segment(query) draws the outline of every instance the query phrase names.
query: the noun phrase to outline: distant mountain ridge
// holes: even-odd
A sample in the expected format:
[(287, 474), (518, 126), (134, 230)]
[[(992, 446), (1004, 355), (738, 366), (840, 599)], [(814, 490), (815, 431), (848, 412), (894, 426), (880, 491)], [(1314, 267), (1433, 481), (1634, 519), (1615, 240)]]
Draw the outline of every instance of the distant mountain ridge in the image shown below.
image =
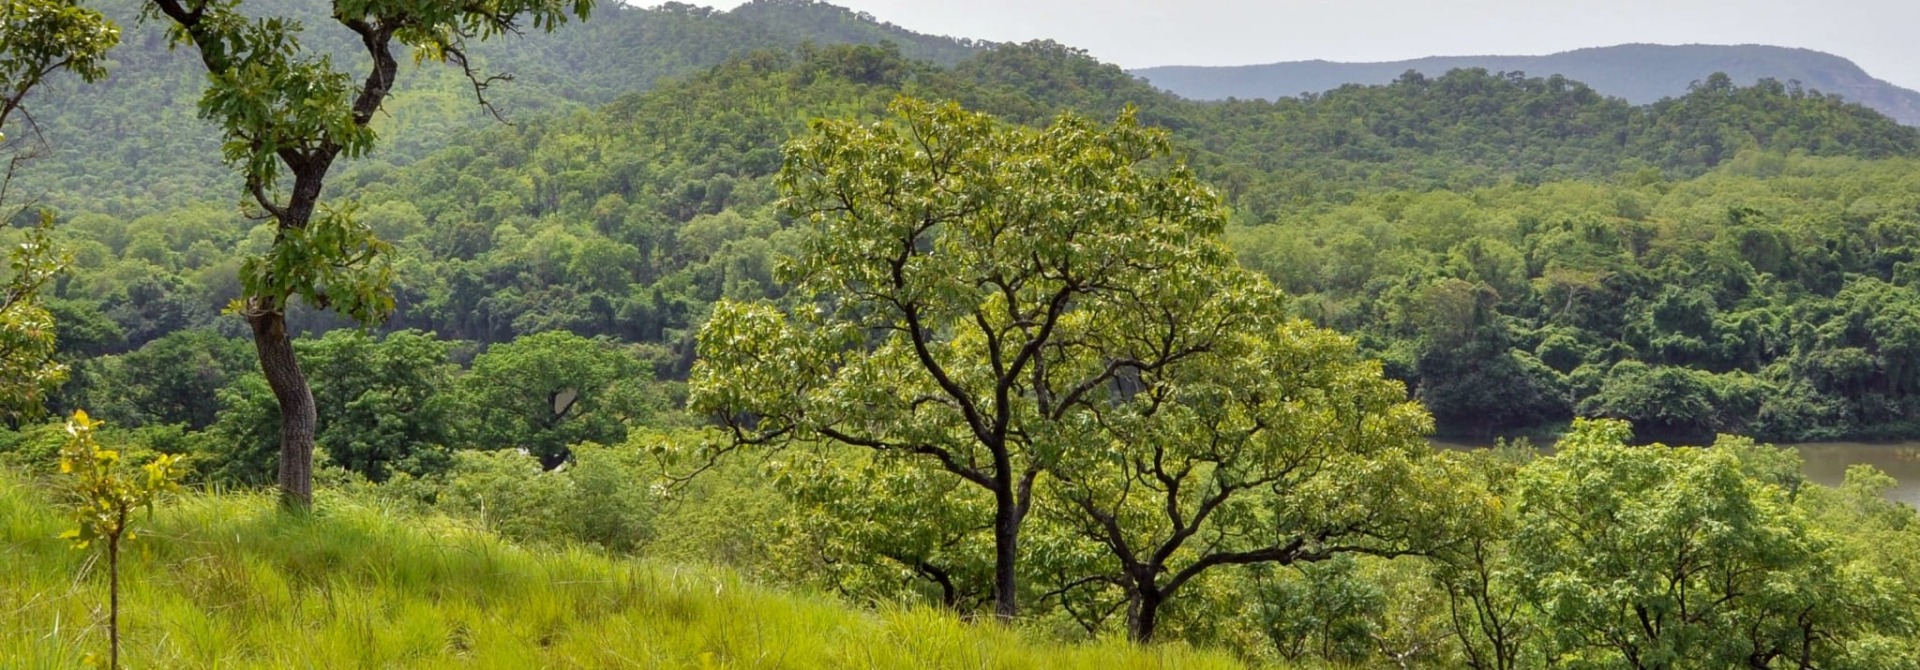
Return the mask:
[(1906, 125), (1920, 126), (1920, 93), (1873, 77), (1847, 58), (1813, 50), (1760, 45), (1678, 45), (1628, 44), (1575, 50), (1541, 56), (1481, 56), (1435, 57), (1379, 63), (1347, 63), (1319, 60), (1240, 66), (1167, 66), (1131, 70), (1155, 86), (1193, 100), (1275, 98), (1322, 92), (1350, 84), (1385, 84), (1411, 69), (1433, 77), (1454, 69), (1482, 68), (1492, 72), (1523, 72), (1532, 76), (1560, 75), (1585, 83), (1606, 95), (1621, 97), (1637, 105), (1685, 94), (1691, 84), (1721, 71), (1743, 86), (1767, 77), (1785, 83), (1797, 80), (1803, 88), (1837, 95), (1872, 108)]

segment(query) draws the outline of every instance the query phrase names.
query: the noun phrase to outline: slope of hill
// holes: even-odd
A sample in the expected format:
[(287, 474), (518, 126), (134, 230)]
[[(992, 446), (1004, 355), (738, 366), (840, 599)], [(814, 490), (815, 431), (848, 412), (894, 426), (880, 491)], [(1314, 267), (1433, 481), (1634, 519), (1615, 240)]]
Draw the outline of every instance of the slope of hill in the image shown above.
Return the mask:
[(1577, 50), (1542, 56), (1486, 56), (1434, 57), (1393, 62), (1347, 63), (1320, 60), (1228, 67), (1173, 66), (1146, 68), (1132, 71), (1158, 87), (1191, 99), (1266, 98), (1323, 92), (1348, 84), (1385, 84), (1411, 69), (1433, 77), (1459, 68), (1480, 68), (1495, 72), (1522, 72), (1535, 76), (1561, 75), (1587, 84), (1603, 94), (1642, 104), (1686, 93), (1691, 85), (1718, 71), (1728, 74), (1737, 84), (1749, 85), (1763, 78), (1799, 82), (1803, 88), (1837, 95), (1868, 106), (1907, 125), (1920, 125), (1920, 93), (1875, 78), (1845, 58), (1813, 50), (1754, 45), (1725, 46), (1630, 44)]
[[(890, 43), (905, 57), (945, 64), (955, 63), (986, 45), (972, 41), (921, 35), (818, 0), (756, 0), (724, 12), (677, 3), (644, 9), (604, 1), (590, 19), (547, 34), (535, 31), (482, 44), (473, 49), (482, 71), (508, 73), (514, 79), (489, 88), (488, 96), (509, 120), (522, 120), (604, 102), (650, 88), (663, 79), (693, 73), (756, 49), (791, 49), (802, 44)], [(227, 169), (218, 164), (218, 131), (194, 112), (205, 78), (190, 52), (169, 49), (160, 25), (138, 21), (138, 1), (103, 0), (99, 6), (123, 27), (123, 42), (112, 54), (109, 78), (88, 86), (66, 77), (28, 101), (53, 152), (25, 172), (20, 196), (57, 206), (136, 215), (157, 203), (174, 205), (211, 199), (231, 200), (238, 191)], [(368, 161), (404, 163), (444, 145), (454, 130), (495, 122), (474, 102), (472, 91), (454, 67), (403, 67), (400, 87), (379, 124), (388, 138)], [(291, 16), (306, 25), (308, 45), (356, 60), (352, 35), (319, 13), (321, 5), (280, 0), (253, 0), (246, 5), (251, 13)]]
[[(1206, 104), (1177, 98), (1068, 46), (1037, 42), (989, 47), (946, 67), (910, 57), (906, 46), (837, 45), (759, 50), (596, 107), (577, 101), (614, 93), (616, 85), (545, 89), (578, 79), (525, 76), (501, 98), (514, 104), (539, 91), (562, 91), (510, 111), (516, 124), (480, 123), (461, 81), (421, 80), (391, 111), (387, 152), (341, 170), (331, 184), (396, 251), (394, 329), (414, 328), (489, 344), (555, 329), (643, 344), (662, 378), (684, 378), (693, 359), (691, 333), (718, 299), (777, 298), (776, 259), (796, 242), (775, 205), (782, 144), (816, 118), (876, 118), (896, 94), (955, 101), (1018, 123), (1043, 123), (1064, 109), (1109, 118), (1131, 104), (1144, 122), (1169, 128), (1180, 151), (1226, 198), (1240, 223), (1278, 224), (1374, 202), (1389, 222), (1401, 216), (1400, 199), (1581, 180), (1603, 185), (1653, 185), (1733, 168), (1758, 170), (1789, 153), (1860, 160), (1920, 157), (1920, 133), (1863, 106), (1776, 85), (1743, 87), (1716, 76), (1682, 96), (1638, 107), (1572, 80), (1457, 70), (1437, 77), (1405, 76), (1380, 86), (1349, 85), (1312, 98)], [(238, 295), (238, 260), (263, 248), (271, 233), (238, 216), (211, 147), (184, 84), (162, 76), (128, 77), (45, 109), (51, 135), (80, 135), (99, 150), (32, 166), (34, 178), (56, 165), (47, 200), (62, 206), (59, 235), (77, 251), (74, 275), (55, 288), (63, 349), (78, 358), (125, 352), (180, 329), (237, 324), (213, 315)], [(1385, 323), (1381, 343), (1414, 342), (1387, 281), (1427, 282), (1429, 262), (1371, 279), (1334, 271), (1288, 283), (1297, 293), (1322, 292), (1321, 279), (1339, 277), (1333, 297), (1354, 309), (1315, 317), (1354, 330)], [(1549, 268), (1529, 237), (1564, 222), (1557, 214), (1422, 217), (1403, 239), (1445, 239), (1503, 221), (1517, 222), (1498, 257), (1525, 253), (1530, 280)], [(1810, 273), (1807, 291), (1831, 295), (1840, 268), (1905, 282), (1891, 269), (1910, 260), (1889, 255), (1867, 269), (1857, 248), (1898, 248), (1877, 228), (1873, 239), (1832, 240), (1835, 258)], [(709, 11), (676, 6), (645, 13), (613, 13), (567, 30), (608, 30), (639, 17), (689, 29), (735, 26)], [(655, 52), (676, 68), (751, 41), (723, 31), (712, 41), (684, 31), (656, 37), (689, 50)], [(574, 45), (563, 34), (500, 44), (496, 59), (594, 69), (537, 47)], [(1818, 415), (1774, 434), (1843, 436), (1920, 413), (1876, 413), (1855, 423)], [(1645, 241), (1646, 193), (1604, 198), (1624, 229), (1601, 237)], [(1580, 326), (1601, 342), (1621, 339), (1624, 312), (1658, 297), (1624, 289), (1603, 320)], [(118, 384), (78, 374), (60, 402), (79, 407)], [(1270, 268), (1305, 267), (1332, 252), (1318, 240), (1292, 246), (1300, 257), (1262, 262)], [(1714, 226), (1750, 219), (1737, 202), (1707, 207)], [(296, 309), (295, 330), (324, 330), (340, 323)], [(757, 10), (836, 12), (811, 3), (756, 4)], [(1555, 293), (1523, 316), (1560, 313), (1567, 297)], [(1533, 284), (1515, 281), (1500, 294), (1531, 301)], [(163, 48), (141, 42), (124, 54), (170, 57)], [(1450, 253), (1451, 243), (1432, 242), (1405, 257)], [(1400, 377), (1415, 379), (1410, 350), (1398, 352)], [(1859, 211), (1920, 211), (1867, 203)], [(884, 26), (838, 9), (858, 25)], [(441, 67), (415, 77), (450, 77)], [(1777, 362), (1771, 353), (1746, 371)]]
[[(321, 515), (304, 519), (277, 513), (270, 497), (258, 494), (190, 494), (166, 506), (123, 558), (123, 655), (127, 667), (525, 668), (529, 667), (1034, 668), (1240, 668), (1222, 655), (1193, 652), (1174, 645), (1137, 650), (1117, 641), (1082, 646), (1038, 642), (1013, 629), (960, 623), (954, 616), (925, 609), (859, 611), (822, 597), (778, 593), (719, 570), (614, 558), (579, 547), (533, 551), (440, 518), (404, 515), (326, 492)], [(0, 590), (9, 625), (0, 628), (0, 656), (12, 667), (78, 667), (83, 654), (104, 652), (107, 585), (100, 565), (58, 537), (66, 522), (41, 493), (6, 471), (0, 473)]]
[[(1282, 213), (1384, 189), (1423, 191), (1583, 178), (1606, 179), (1652, 166), (1674, 176), (1697, 176), (1746, 149), (1872, 158), (1920, 155), (1920, 133), (1861, 107), (1754, 87), (1706, 91), (1639, 109), (1573, 82), (1504, 78), (1473, 70), (1373, 87), (1350, 86), (1312, 101), (1194, 103), (1152, 90), (1119, 69), (1057, 44), (1000, 45), (948, 69), (908, 59), (895, 49), (837, 46), (792, 53), (757, 53), (601, 107), (450, 132), (443, 148), (400, 166), (372, 160), (342, 171), (334, 185), (362, 206), (363, 217), (416, 264), (395, 279), (400, 308), (389, 325), (489, 343), (559, 328), (633, 341), (681, 345), (713, 300), (778, 294), (771, 270), (779, 243), (772, 174), (780, 168), (780, 145), (816, 117), (877, 117), (895, 94), (950, 100), (1018, 122), (1043, 122), (1064, 108), (1107, 118), (1132, 103), (1146, 122), (1169, 128), (1205, 178), (1219, 186), (1245, 222), (1269, 222)], [(128, 214), (101, 207), (97, 191), (73, 190), (65, 228), (89, 247), (82, 278), (64, 285), (58, 297), (99, 302), (120, 324), (129, 347), (174, 329), (209, 324), (212, 309), (236, 296), (234, 260), (220, 250), (246, 248), (251, 222), (237, 220), (227, 192), (183, 206), (126, 199)], [(131, 167), (102, 166), (103, 181), (165, 177)], [(680, 355), (668, 375), (683, 374), (690, 358)], [(325, 327), (334, 322), (295, 319), (304, 326)]]
[[(463, 279), (426, 272), (409, 275), (395, 324), (490, 342), (555, 326), (649, 342), (690, 327), (707, 300), (771, 290), (770, 248), (701, 243), (681, 229), (700, 217), (733, 212), (773, 219), (771, 175), (780, 168), (779, 146), (816, 116), (877, 118), (888, 100), (902, 92), (928, 98), (951, 98), (1011, 120), (1042, 123), (1063, 108), (1107, 118), (1132, 103), (1146, 122), (1168, 127), (1208, 180), (1220, 185), (1249, 221), (1269, 221), (1280, 212), (1356, 190), (1466, 188), (1519, 181), (1606, 177), (1652, 165), (1678, 175), (1698, 175), (1745, 148), (1876, 158), (1920, 154), (1920, 134), (1862, 108), (1756, 88), (1703, 91), (1672, 103), (1636, 108), (1578, 85), (1502, 78), (1474, 70), (1378, 87), (1350, 87), (1311, 102), (1200, 104), (1151, 91), (1120, 71), (1057, 44), (1003, 45), (946, 70), (877, 49), (836, 47), (805, 54), (760, 54), (591, 111), (462, 134), (452, 146), (403, 168), (350, 173), (344, 177), (368, 212), (401, 212), (420, 223), (396, 230), (392, 241), (419, 250), (437, 266), (461, 258)], [(603, 282), (539, 256), (523, 237), (500, 234), (529, 224), (571, 231), (570, 235), (632, 248), (626, 275)], [(659, 286), (700, 286), (679, 294), (699, 298), (680, 306), (657, 290)]]

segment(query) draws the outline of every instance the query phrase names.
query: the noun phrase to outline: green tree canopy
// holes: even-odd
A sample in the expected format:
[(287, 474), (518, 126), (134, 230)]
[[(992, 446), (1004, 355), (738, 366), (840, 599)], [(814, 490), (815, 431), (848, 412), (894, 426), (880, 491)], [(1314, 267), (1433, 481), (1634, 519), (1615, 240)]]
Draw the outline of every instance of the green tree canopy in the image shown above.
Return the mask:
[(106, 76), (107, 54), (119, 41), (119, 29), (100, 12), (82, 6), (73, 0), (7, 0), (0, 3), (0, 145), (7, 143), (8, 121), (24, 106), (27, 96), (51, 76), (62, 71), (70, 71), (90, 83)]
[(467, 441), (483, 449), (523, 448), (538, 458), (544, 467), (551, 470), (570, 459), (572, 445), (587, 441), (613, 445), (625, 439), (628, 427), (648, 421), (654, 404), (646, 392), (652, 374), (645, 364), (621, 346), (604, 339), (591, 339), (561, 331), (536, 334), (493, 346), (474, 359), (470, 372), (459, 382), (472, 432)]
[(127, 354), (92, 359), (86, 368), (87, 402), (102, 416), (128, 426), (183, 424), (188, 430), (201, 430), (213, 424), (219, 416), (218, 392), (237, 377), (248, 372), (253, 365), (244, 342), (221, 335), (210, 329), (191, 329), (172, 332)]
[(453, 343), (416, 331), (401, 331), (378, 339), (358, 330), (336, 330), (316, 340), (303, 340), (297, 343), (303, 366), (315, 372), (314, 396), (322, 418), (317, 440), (334, 464), (379, 483), (399, 471), (418, 476), (442, 470), (447, 464), (458, 415), (452, 388), (457, 367), (447, 359)]
[(1519, 474), (1513, 550), (1520, 566), (1511, 579), (1543, 618), (1547, 633), (1542, 652), (1549, 664), (1596, 664), (1643, 669), (1751, 667), (1897, 667), (1896, 647), (1876, 642), (1888, 601), (1875, 592), (1881, 587), (1865, 574), (1849, 570), (1834, 538), (1816, 528), (1783, 487), (1749, 473), (1774, 469), (1750, 459), (1757, 451), (1751, 441), (1728, 437), (1711, 448), (1628, 447), (1631, 426), (1617, 420), (1578, 421), (1554, 458), (1538, 460)]
[[(1453, 498), (1470, 490), (1454, 485), (1446, 469), (1427, 457), (1431, 416), (1406, 398), (1404, 386), (1382, 377), (1378, 365), (1361, 358), (1349, 339), (1302, 322), (1255, 318), (1251, 327), (1223, 329), (1203, 311), (1180, 318), (1174, 333), (1140, 328), (1141, 344), (1176, 342), (1194, 335), (1177, 330), (1225, 331), (1178, 365), (1140, 371), (1130, 399), (1095, 409), (1092, 436), (1107, 441), (1064, 452), (1046, 482), (1061, 524), (1106, 550), (1105, 579), (1084, 581), (1089, 586), (1109, 584), (1125, 595), (1129, 635), (1140, 642), (1153, 639), (1160, 608), (1192, 581), (1213, 569), (1257, 564), (1294, 565), (1354, 554), (1388, 556), (1429, 552), (1455, 539), (1450, 527), (1468, 506)], [(1232, 287), (1208, 299), (1221, 311), (1257, 315), (1278, 314), (1277, 297), (1261, 280)]]
[[(953, 104), (931, 104), (903, 98), (893, 103), (894, 123), (816, 122), (811, 133), (789, 145), (780, 183), (788, 212), (810, 228), (798, 255), (780, 269), (793, 287), (793, 307), (722, 301), (702, 331), (690, 405), (727, 423), (738, 446), (822, 440), (928, 461), (993, 496), (994, 603), (1000, 617), (1017, 612), (1019, 539), (1038, 477), (1071, 450), (1109, 442), (1093, 411), (1143, 374), (1169, 372), (1200, 352), (1208, 341), (1181, 330), (1241, 318), (1221, 312), (1191, 326), (1181, 321), (1224, 288), (1231, 257), (1218, 239), (1226, 214), (1216, 198), (1171, 153), (1166, 133), (1142, 128), (1128, 112), (1109, 126), (1064, 114), (1045, 130), (1009, 127)], [(1172, 341), (1148, 340), (1178, 330)]]

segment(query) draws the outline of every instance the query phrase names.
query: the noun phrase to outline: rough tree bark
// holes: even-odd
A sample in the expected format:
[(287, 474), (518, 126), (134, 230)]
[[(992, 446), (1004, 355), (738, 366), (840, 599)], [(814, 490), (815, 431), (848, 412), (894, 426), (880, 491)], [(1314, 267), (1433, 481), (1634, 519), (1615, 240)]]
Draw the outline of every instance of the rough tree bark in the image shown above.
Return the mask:
[(283, 504), (294, 509), (309, 508), (312, 503), (312, 459), (317, 429), (317, 410), (308, 382), (298, 364), (285, 322), (284, 314), (278, 311), (256, 311), (248, 316), (263, 374), (274, 393), (281, 412), (281, 447), (276, 480), (280, 490)]

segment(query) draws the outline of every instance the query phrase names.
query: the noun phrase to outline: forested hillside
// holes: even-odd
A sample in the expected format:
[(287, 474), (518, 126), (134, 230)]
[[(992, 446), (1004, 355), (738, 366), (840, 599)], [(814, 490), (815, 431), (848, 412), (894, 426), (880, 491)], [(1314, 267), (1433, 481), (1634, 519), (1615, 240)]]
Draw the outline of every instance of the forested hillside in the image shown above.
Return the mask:
[[(490, 87), (486, 94), (507, 121), (528, 120), (607, 102), (627, 93), (647, 90), (664, 78), (693, 73), (757, 49), (789, 49), (804, 43), (894, 43), (905, 56), (948, 64), (959, 60), (983, 46), (970, 41), (919, 35), (817, 0), (757, 0), (726, 12), (677, 3), (642, 9), (615, 3), (602, 7), (593, 20), (568, 31), (528, 33), (508, 41), (479, 44), (472, 50), (477, 71), (511, 75), (513, 80)], [(93, 85), (58, 79), (28, 100), (53, 150), (21, 178), (23, 194), (48, 204), (137, 217), (157, 207), (227, 200), (238, 186), (218, 163), (203, 158), (219, 155), (218, 129), (195, 117), (195, 104), (205, 84), (190, 52), (169, 49), (160, 25), (138, 20), (139, 1), (105, 0), (99, 7), (124, 28), (123, 44), (113, 52), (108, 79)], [(404, 164), (446, 146), (456, 131), (499, 122), (475, 102), (473, 90), (456, 68), (403, 68), (398, 95), (385, 111), (378, 127), (394, 139), (362, 162)], [(246, 12), (292, 17), (303, 22), (313, 45), (351, 60), (354, 35), (322, 18), (321, 5), (287, 0), (247, 3)]]
[[(1894, 434), (1913, 414), (1895, 382), (1820, 383), (1782, 367), (1826, 349), (1882, 349), (1866, 339), (1793, 342), (1785, 333), (1752, 333), (1746, 354), (1709, 354), (1720, 340), (1694, 331), (1700, 351), (1653, 351), (1667, 325), (1641, 327), (1673, 281), (1712, 299), (1707, 313), (1811, 309), (1811, 299), (1836, 299), (1863, 274), (1896, 287), (1900, 242), (1871, 237), (1905, 214), (1898, 204), (1873, 205), (1906, 177), (1906, 162), (1875, 163), (1872, 172), (1831, 168), (1813, 158), (1890, 159), (1920, 153), (1920, 134), (1860, 107), (1764, 84), (1740, 89), (1719, 78), (1687, 97), (1636, 108), (1564, 79), (1524, 79), (1467, 71), (1333, 91), (1308, 100), (1199, 104), (1160, 95), (1117, 70), (1057, 44), (996, 47), (946, 69), (886, 47), (827, 47), (759, 52), (603, 106), (451, 131), (449, 146), (404, 166), (371, 161), (353, 167), (334, 188), (353, 195), (364, 221), (397, 246), (396, 313), (386, 326), (486, 344), (556, 329), (650, 345), (660, 375), (680, 378), (691, 361), (690, 335), (715, 299), (780, 296), (771, 268), (796, 235), (773, 209), (780, 145), (817, 117), (874, 117), (895, 94), (948, 99), (1013, 120), (1039, 124), (1065, 108), (1107, 117), (1135, 104), (1146, 123), (1167, 127), (1203, 177), (1235, 205), (1234, 239), (1249, 266), (1265, 270), (1302, 297), (1295, 308), (1321, 322), (1361, 334), (1439, 411), (1443, 433), (1478, 433), (1546, 425), (1580, 413), (1652, 418), (1602, 400), (1612, 363), (1626, 359), (1720, 375), (1700, 383), (1746, 385), (1696, 393), (1708, 410), (1671, 426), (1694, 436), (1742, 428), (1780, 439)], [(130, 351), (177, 330), (224, 326), (214, 309), (238, 295), (235, 255), (265, 242), (219, 198), (122, 217), (109, 208), (72, 207), (62, 225), (81, 261), (57, 293), (64, 347), (78, 357)], [(1762, 259), (1730, 259), (1725, 290), (1686, 277), (1705, 270), (1689, 250), (1760, 224), (1782, 248), (1833, 247), (1833, 259), (1793, 274)], [(1422, 328), (1414, 314), (1447, 284), (1488, 293), (1468, 349)], [(1795, 418), (1755, 424), (1759, 403), (1799, 398)], [(1582, 343), (1550, 365), (1537, 363), (1542, 341)], [(1762, 195), (1798, 183), (1828, 204)], [(82, 374), (59, 403), (84, 405), (91, 374)], [(1526, 398), (1456, 397), (1454, 387), (1524, 393)], [(1544, 241), (1560, 228), (1598, 248)], [(1449, 362), (1420, 355), (1430, 345), (1467, 357)], [(1604, 303), (1604, 318), (1577, 315), (1579, 301)], [(1588, 193), (1598, 208), (1579, 209), (1560, 193)], [(1757, 182), (1750, 197), (1707, 184)], [(339, 325), (316, 314), (295, 318), (305, 328)]]
[[(314, 512), (267, 512), (251, 493), (159, 496), (158, 529), (127, 565), (185, 591), (132, 590), (144, 660), (273, 664), (260, 630), (300, 631), (328, 658), (411, 666), (474, 662), (496, 649), (535, 664), (872, 664), (972, 647), (981, 666), (1198, 662), (1276, 667), (1908, 668), (1920, 661), (1920, 515), (1883, 497), (1893, 481), (1863, 466), (1832, 487), (1806, 481), (1795, 453), (1755, 441), (1920, 437), (1920, 131), (1860, 105), (1772, 81), (1709, 76), (1683, 95), (1639, 106), (1571, 80), (1464, 69), (1277, 100), (1187, 101), (1053, 41), (998, 45), (919, 36), (827, 4), (764, 0), (733, 9), (599, 7), (586, 22), (475, 45), (475, 64), (520, 75), (484, 89), (512, 123), (489, 118), (455, 63), (402, 66), (394, 97), (369, 122), (381, 142), (331, 169), (320, 214), (299, 224), (220, 161), (222, 131), (195, 114), (211, 36), (171, 54), (155, 27), (130, 23), (104, 83), (62, 82), (30, 101), (54, 157), (20, 163), (20, 214), (0, 240), (16, 251), (0, 321), (0, 536), (45, 540), (0, 557), (74, 597), (0, 588), (0, 610), (69, 618), (100, 582), (82, 555), (55, 552), (50, 506), (123, 460), (215, 492), (285, 485), (286, 396), (252, 326), (272, 315), (314, 410), (316, 503)], [(291, 169), (310, 154), (276, 152), (242, 105), (218, 109), (229, 154)], [(99, 635), (44, 627), (0, 640), (0, 651), (57, 663)], [(308, 7), (248, 0), (245, 10), (340, 24)], [(1473, 452), (1435, 449), (1433, 435), (1514, 440)], [(309, 44), (351, 59), (348, 34), (314, 33)], [(767, 597), (734, 575), (835, 601)], [(825, 638), (880, 639), (864, 659)], [(752, 607), (744, 625), (712, 612)], [(1558, 439), (1549, 454), (1518, 435)]]
[(1875, 78), (1845, 58), (1812, 50), (1756, 45), (1678, 45), (1628, 44), (1581, 49), (1541, 56), (1458, 56), (1371, 63), (1308, 61), (1239, 66), (1167, 66), (1138, 69), (1132, 72), (1175, 94), (1198, 100), (1269, 99), (1319, 93), (1350, 84), (1373, 85), (1386, 83), (1411, 70), (1434, 76), (1456, 69), (1484, 69), (1495, 72), (1522, 72), (1536, 76), (1558, 75), (1584, 82), (1605, 94), (1643, 105), (1679, 96), (1714, 73), (1727, 73), (1737, 84), (1750, 85), (1764, 79), (1793, 82), (1806, 89), (1836, 95), (1868, 106), (1907, 125), (1920, 125), (1920, 93)]

